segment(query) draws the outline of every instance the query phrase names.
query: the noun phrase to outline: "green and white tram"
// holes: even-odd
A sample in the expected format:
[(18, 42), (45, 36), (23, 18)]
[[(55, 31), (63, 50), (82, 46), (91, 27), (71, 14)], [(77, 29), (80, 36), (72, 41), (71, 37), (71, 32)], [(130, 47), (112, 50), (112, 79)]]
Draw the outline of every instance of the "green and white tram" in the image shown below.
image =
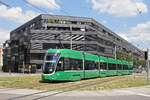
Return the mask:
[(49, 49), (46, 54), (44, 58), (42, 80), (57, 81), (74, 81), (91, 78), (98, 77), (104, 77), (118, 75), (123, 75), (132, 74), (133, 72), (132, 68), (133, 64), (132, 62), (122, 61), (120, 60), (116, 60), (112, 58), (107, 58), (102, 56), (92, 55), (94, 54), (85, 53), (78, 51), (67, 49)]

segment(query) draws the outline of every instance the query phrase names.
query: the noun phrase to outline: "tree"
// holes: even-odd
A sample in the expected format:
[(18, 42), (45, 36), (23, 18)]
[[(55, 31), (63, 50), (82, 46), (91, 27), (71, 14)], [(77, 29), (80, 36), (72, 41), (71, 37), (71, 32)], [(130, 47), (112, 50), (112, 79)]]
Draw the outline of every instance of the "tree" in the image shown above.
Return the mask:
[(142, 67), (146, 67), (146, 61), (144, 60), (139, 60), (133, 59), (133, 64), (136, 68), (137, 67), (141, 65)]
[(146, 61), (144, 60), (138, 60), (138, 65), (141, 65), (142, 67), (146, 67)]
[(126, 59), (127, 60), (125, 61), (132, 62), (132, 57), (131, 56), (127, 56)]
[(124, 57), (122, 53), (120, 53), (117, 55), (117, 59), (122, 60), (124, 60)]
[(122, 53), (118, 53), (120, 54), (117, 54), (117, 59), (121, 60), (125, 60), (129, 62), (133, 62), (133, 66), (136, 67), (140, 66), (141, 64), (142, 67), (146, 67), (146, 61), (144, 60), (138, 60), (134, 58), (131, 57), (133, 56), (129, 56), (129, 55), (125, 57)]

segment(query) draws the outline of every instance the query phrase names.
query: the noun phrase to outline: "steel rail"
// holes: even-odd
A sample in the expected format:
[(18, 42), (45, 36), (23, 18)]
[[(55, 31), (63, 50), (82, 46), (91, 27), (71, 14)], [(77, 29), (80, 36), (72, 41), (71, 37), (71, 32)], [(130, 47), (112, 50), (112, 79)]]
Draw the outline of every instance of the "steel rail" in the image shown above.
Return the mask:
[[(46, 98), (47, 97), (52, 96), (63, 93), (75, 90), (79, 89), (76, 87), (84, 88), (88, 86), (100, 84), (102, 84), (106, 82), (117, 80), (118, 80), (117, 76), (112, 77), (114, 78), (103, 80), (105, 81), (99, 80), (93, 81), (89, 83), (84, 82), (82, 83), (70, 85), (68, 85), (60, 87), (47, 90), (39, 92), (34, 93), (21, 96), (17, 97), (10, 98), (7, 100), (14, 100), (27, 97), (35, 95), (49, 92), (61, 90), (61, 91), (59, 92), (44, 96), (33, 99), (31, 100), (37, 100), (42, 98)], [(63, 89), (71, 89), (69, 88), (74, 88), (74, 89), (63, 91), (62, 90)]]
[[(114, 79), (110, 79), (102, 81), (96, 81), (89, 84), (90, 83), (79, 84), (81, 85), (76, 85), (75, 87), (73, 86), (69, 88), (73, 88), (72, 87), (74, 88), (72, 89), (62, 91), (48, 95), (39, 97), (37, 98), (31, 99), (34, 100), (40, 100), (40, 99), (52, 96), (63, 93), (75, 90), (76, 90), (80, 89), (78, 88), (79, 86), (81, 90), (81, 88), (85, 88), (92, 85), (94, 86), (98, 84), (102, 84), (106, 82), (114, 81), (115, 80), (119, 80), (116, 78), (112, 78)], [(67, 89), (69, 87), (65, 88)]]

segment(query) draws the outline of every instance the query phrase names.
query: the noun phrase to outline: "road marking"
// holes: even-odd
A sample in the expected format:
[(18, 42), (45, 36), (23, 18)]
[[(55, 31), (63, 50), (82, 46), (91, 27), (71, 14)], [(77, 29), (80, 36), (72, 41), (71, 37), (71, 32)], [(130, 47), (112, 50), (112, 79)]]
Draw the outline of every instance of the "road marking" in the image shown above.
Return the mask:
[(150, 97), (150, 95), (142, 93), (139, 93), (131, 91), (126, 90), (122, 90), (120, 91), (124, 92), (137, 95), (148, 97)]
[[(91, 96), (113, 96), (117, 95), (115, 96), (120, 95), (135, 95), (147, 97), (150, 97), (150, 94), (143, 93), (139, 91), (139, 92), (134, 91), (125, 89), (118, 89), (114, 90), (108, 90), (110, 91), (106, 90), (92, 92), (92, 95), (90, 92), (92, 91), (83, 92), (77, 95), (82, 96), (84, 96), (86, 94), (91, 94)], [(4, 93), (17, 94), (25, 94), (23, 95), (28, 94), (26, 95), (31, 94), (37, 92), (41, 92), (37, 90), (20, 89), (6, 88), (4, 88), (0, 87), (0, 93)], [(54, 93), (57, 91), (53, 91), (48, 93), (36, 94), (38, 95), (42, 95), (46, 96)], [(75, 93), (70, 93), (72, 94), (76, 94), (76, 92), (77, 91), (72, 91), (75, 92)], [(67, 94), (67, 96), (71, 94), (65, 93), (66, 96)]]
[(136, 95), (145, 96), (146, 97), (150, 97), (150, 95), (141, 93), (137, 93)]

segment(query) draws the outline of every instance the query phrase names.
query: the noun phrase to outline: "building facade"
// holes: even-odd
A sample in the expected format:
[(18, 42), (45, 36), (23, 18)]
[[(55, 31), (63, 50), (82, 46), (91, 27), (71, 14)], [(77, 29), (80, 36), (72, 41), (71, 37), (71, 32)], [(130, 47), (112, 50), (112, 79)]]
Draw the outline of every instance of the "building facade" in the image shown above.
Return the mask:
[(1, 45), (0, 48), (0, 72), (2, 70), (3, 62), (3, 55), (2, 57), (3, 53), (3, 49)]
[(31, 72), (41, 71), (41, 68), (46, 50), (52, 48), (65, 48), (82, 51), (102, 56), (115, 58), (116, 54), (122, 53), (127, 56), (129, 55), (134, 57), (138, 59), (138, 58), (142, 52), (142, 51), (137, 48), (130, 43), (119, 36), (115, 33), (110, 30), (93, 19), (91, 18), (82, 17), (62, 16), (50, 15), (46, 14), (42, 14), (14, 30), (10, 32), (10, 40), (6, 41), (4, 44), (4, 59), (6, 59), (7, 60), (3, 63), (7, 71), (8, 69), (8, 61), (11, 65), (12, 72), (13, 71), (17, 71), (15, 72), (21, 71), (22, 68), (25, 68), (30, 65), (32, 66), (31, 70), (33, 71)]

